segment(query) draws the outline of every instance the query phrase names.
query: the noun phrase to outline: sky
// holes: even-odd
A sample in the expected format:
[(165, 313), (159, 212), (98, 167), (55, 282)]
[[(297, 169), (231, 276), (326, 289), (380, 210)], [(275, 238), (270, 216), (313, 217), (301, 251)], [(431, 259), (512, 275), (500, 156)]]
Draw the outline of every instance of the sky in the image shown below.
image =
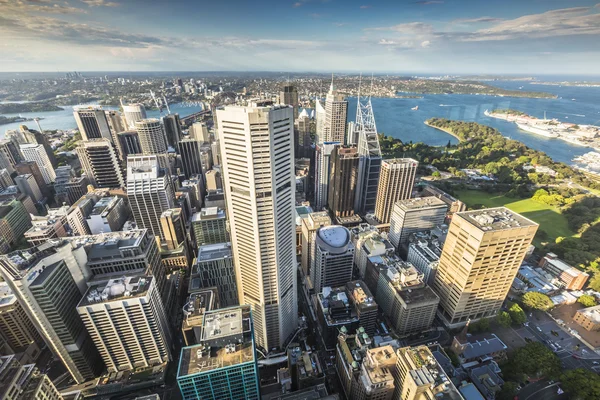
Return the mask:
[(0, 0), (0, 72), (27, 71), (223, 71), (339, 72), (445, 74), (600, 75), (600, 0), (396, 0), (386, 1), (352, 0), (73, 0)]

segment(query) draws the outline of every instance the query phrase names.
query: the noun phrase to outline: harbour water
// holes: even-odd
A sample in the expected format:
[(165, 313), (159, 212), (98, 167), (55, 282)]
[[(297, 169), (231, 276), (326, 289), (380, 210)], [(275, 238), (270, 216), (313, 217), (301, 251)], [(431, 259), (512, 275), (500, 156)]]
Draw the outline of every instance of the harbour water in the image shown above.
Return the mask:
[[(548, 138), (519, 130), (514, 123), (488, 117), (484, 115), (485, 110), (513, 108), (542, 119), (546, 110), (547, 118), (556, 118), (562, 121), (580, 124), (600, 125), (600, 87), (581, 87), (533, 85), (523, 81), (496, 81), (492, 84), (509, 89), (517, 89), (522, 86), (524, 91), (543, 91), (555, 94), (560, 98), (554, 99), (539, 99), (470, 95), (422, 95), (422, 98), (373, 98), (372, 100), (378, 131), (405, 141), (422, 142), (432, 145), (445, 145), (449, 140), (456, 144), (456, 139), (446, 133), (423, 125), (425, 120), (434, 117), (476, 122), (494, 127), (500, 131), (503, 135), (522, 142), (531, 148), (545, 152), (556, 161), (573, 164), (572, 159), (593, 150), (573, 145), (560, 140)], [(44, 118), (40, 123), (44, 129), (70, 129), (77, 128), (72, 113), (72, 107), (65, 107), (65, 110), (55, 112), (21, 113), (23, 117), (39, 117)], [(199, 106), (187, 104), (172, 104), (170, 110), (184, 116), (201, 110)], [(356, 98), (350, 98), (348, 121), (354, 120), (356, 111)], [(17, 129), (20, 123), (0, 125), (0, 137), (6, 129)], [(148, 111), (149, 117), (159, 117), (159, 111)], [(33, 120), (24, 123), (35, 126)], [(418, 110), (410, 109), (418, 105)]]

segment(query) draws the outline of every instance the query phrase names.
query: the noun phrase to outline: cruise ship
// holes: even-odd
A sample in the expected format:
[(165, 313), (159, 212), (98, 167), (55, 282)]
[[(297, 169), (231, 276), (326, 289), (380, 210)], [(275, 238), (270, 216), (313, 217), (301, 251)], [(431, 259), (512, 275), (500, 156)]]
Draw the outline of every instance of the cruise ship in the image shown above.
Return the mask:
[(523, 123), (517, 122), (515, 121), (516, 125), (522, 130), (531, 133), (550, 138), (556, 138), (560, 135), (552, 131), (538, 127)]

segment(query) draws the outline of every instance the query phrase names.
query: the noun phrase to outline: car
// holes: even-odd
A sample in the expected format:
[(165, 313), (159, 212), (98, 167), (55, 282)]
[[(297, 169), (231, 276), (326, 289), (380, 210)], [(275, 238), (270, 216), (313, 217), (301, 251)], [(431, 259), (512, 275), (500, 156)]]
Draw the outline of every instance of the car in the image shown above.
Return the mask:
[(542, 329), (538, 326), (535, 328), (540, 332), (542, 332)]
[(551, 330), (551, 334), (558, 337), (559, 335), (559, 333), (557, 331), (553, 330)]
[(600, 363), (598, 361), (594, 361), (593, 360), (592, 365), (599, 365)]

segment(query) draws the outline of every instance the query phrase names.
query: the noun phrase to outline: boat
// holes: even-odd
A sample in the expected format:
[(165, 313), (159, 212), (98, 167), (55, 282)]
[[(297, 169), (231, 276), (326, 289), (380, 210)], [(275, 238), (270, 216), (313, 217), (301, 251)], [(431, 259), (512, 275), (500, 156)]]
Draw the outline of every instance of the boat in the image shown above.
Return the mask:
[(527, 124), (523, 123), (515, 122), (518, 127), (522, 130), (531, 133), (550, 138), (555, 138), (559, 136), (558, 134), (551, 131), (534, 126)]
[(418, 105), (412, 108), (410, 109), (414, 111), (415, 111), (419, 109)]

